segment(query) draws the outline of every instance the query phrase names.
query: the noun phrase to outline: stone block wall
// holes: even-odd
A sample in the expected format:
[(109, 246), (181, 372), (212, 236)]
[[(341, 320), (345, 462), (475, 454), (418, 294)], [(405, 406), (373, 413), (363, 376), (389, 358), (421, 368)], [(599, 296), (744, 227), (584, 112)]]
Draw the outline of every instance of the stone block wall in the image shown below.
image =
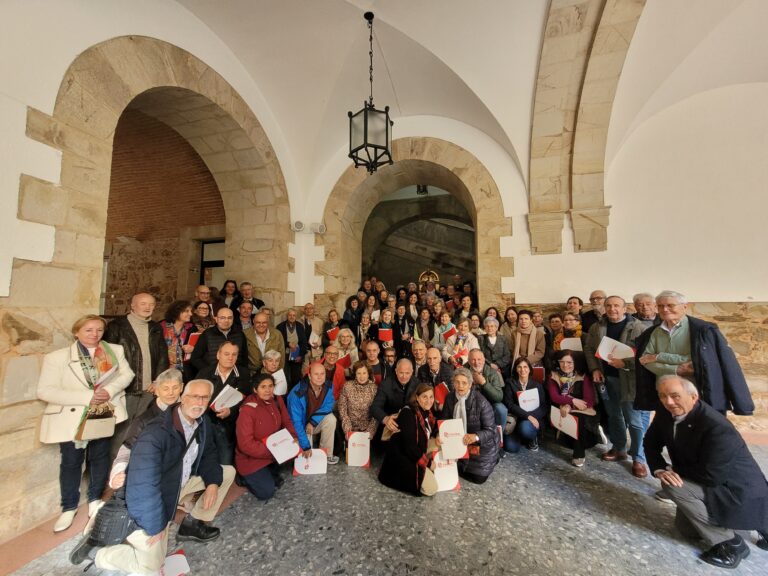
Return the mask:
[[(105, 307), (105, 315), (125, 314), (130, 308), (130, 300), (135, 293), (146, 291), (157, 297), (156, 318), (160, 318), (169, 304), (177, 298), (177, 288), (179, 273), (180, 250), (178, 237), (141, 242), (119, 243), (112, 244), (109, 255)], [(188, 297), (186, 293), (180, 297)]]

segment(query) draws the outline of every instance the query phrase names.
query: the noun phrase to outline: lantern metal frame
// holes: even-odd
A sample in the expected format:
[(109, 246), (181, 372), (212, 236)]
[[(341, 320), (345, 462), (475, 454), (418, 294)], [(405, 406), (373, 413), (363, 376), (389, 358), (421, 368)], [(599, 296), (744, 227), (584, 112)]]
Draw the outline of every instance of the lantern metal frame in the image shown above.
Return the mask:
[(370, 92), (368, 101), (364, 102), (363, 108), (356, 113), (348, 112), (349, 122), (349, 152), (348, 157), (353, 160), (355, 167), (364, 166), (371, 175), (380, 167), (393, 163), (391, 142), (393, 121), (389, 118), (389, 105), (382, 110), (375, 107), (373, 101), (373, 24), (374, 14), (368, 11), (363, 15), (369, 29), (369, 72)]

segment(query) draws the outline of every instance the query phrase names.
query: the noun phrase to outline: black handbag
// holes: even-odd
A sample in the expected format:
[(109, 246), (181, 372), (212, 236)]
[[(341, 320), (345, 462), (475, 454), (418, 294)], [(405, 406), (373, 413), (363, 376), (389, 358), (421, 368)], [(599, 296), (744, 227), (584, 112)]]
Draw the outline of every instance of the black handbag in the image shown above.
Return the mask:
[(88, 542), (91, 546), (98, 547), (117, 545), (123, 543), (130, 533), (137, 529), (137, 525), (129, 515), (125, 495), (125, 487), (121, 487), (113, 495), (112, 499), (108, 501), (98, 510), (93, 527), (88, 536)]

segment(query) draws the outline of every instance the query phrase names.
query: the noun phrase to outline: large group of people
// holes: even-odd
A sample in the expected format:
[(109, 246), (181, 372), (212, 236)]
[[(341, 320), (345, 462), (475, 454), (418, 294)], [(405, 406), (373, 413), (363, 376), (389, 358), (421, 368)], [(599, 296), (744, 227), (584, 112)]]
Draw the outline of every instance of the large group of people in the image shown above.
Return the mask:
[[(768, 484), (724, 413), (751, 414), (755, 406), (733, 352), (715, 325), (686, 315), (687, 301), (679, 292), (634, 295), (631, 315), (623, 298), (593, 290), (587, 312), (580, 297), (568, 297), (563, 311), (544, 316), (539, 309), (491, 307), (480, 313), (473, 283), (457, 278), (446, 286), (410, 283), (389, 292), (377, 278), (366, 278), (341, 310), (331, 310), (321, 319), (312, 303), (287, 311), (279, 323), (248, 282), (226, 281), (221, 290), (199, 285), (193, 299), (172, 302), (160, 323), (153, 321), (155, 298), (147, 293), (134, 295), (129, 313), (108, 323), (99, 316), (84, 316), (73, 325), (74, 345), (46, 355), (37, 395), (48, 404), (42, 421), (41, 441), (60, 444), (62, 513), (53, 530), (67, 530), (77, 511), (83, 461), (89, 464), (88, 514), (97, 515), (105, 486), (124, 494), (133, 529), (121, 545), (98, 547), (85, 538), (71, 553), (75, 564), (91, 558), (98, 567), (140, 573), (158, 572), (167, 551), (168, 525), (185, 496), (203, 491), (180, 525), (177, 538), (209, 542), (220, 532), (210, 524), (233, 480), (259, 499), (270, 500), (284, 482), (278, 464), (264, 439), (286, 429), (304, 458), (321, 449), (329, 465), (338, 463), (350, 433), (365, 432), (382, 458), (378, 478), (384, 485), (409, 493), (432, 497), (438, 489), (434, 472), (440, 448), (438, 420), (460, 420), (468, 457), (455, 461), (460, 476), (471, 483), (484, 484), (503, 455), (525, 449), (535, 452), (549, 426), (550, 410), (577, 417), (578, 435), (551, 432), (572, 451), (571, 464), (584, 467), (588, 449), (601, 442), (611, 446), (599, 456), (604, 462), (632, 460), (632, 475), (657, 477), (663, 486), (656, 497), (678, 504), (676, 524), (697, 534), (710, 545), (701, 558), (716, 566), (735, 567), (750, 551), (733, 529), (759, 530), (759, 546), (768, 548)], [(606, 337), (637, 350), (634, 357), (602, 355), (597, 351)], [(687, 431), (694, 438), (685, 443), (675, 431), (688, 418), (706, 422), (705, 430)], [(117, 425), (112, 430), (82, 433), (104, 413)], [(234, 388), (243, 400), (218, 407), (213, 401)], [(666, 446), (671, 462), (661, 455)]]

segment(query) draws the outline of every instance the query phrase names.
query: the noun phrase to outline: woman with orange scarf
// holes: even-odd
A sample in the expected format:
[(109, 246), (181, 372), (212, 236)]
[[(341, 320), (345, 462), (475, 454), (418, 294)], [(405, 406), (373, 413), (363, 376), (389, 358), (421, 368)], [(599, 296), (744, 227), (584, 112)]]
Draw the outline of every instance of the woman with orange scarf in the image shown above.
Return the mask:
[(47, 354), (44, 359), (37, 392), (38, 398), (48, 403), (41, 424), (40, 440), (44, 443), (59, 443), (61, 456), (60, 471), (61, 504), (63, 512), (55, 524), (53, 532), (60, 532), (70, 527), (77, 511), (83, 462), (87, 459), (89, 471), (88, 500), (90, 517), (98, 510), (102, 493), (106, 485), (110, 466), (110, 436), (84, 440), (76, 439), (80, 425), (90, 412), (114, 412), (115, 424), (127, 419), (124, 389), (130, 384), (134, 375), (126, 360), (121, 346), (101, 341), (107, 322), (97, 315), (86, 315), (77, 320), (71, 330), (77, 341), (72, 345)]

